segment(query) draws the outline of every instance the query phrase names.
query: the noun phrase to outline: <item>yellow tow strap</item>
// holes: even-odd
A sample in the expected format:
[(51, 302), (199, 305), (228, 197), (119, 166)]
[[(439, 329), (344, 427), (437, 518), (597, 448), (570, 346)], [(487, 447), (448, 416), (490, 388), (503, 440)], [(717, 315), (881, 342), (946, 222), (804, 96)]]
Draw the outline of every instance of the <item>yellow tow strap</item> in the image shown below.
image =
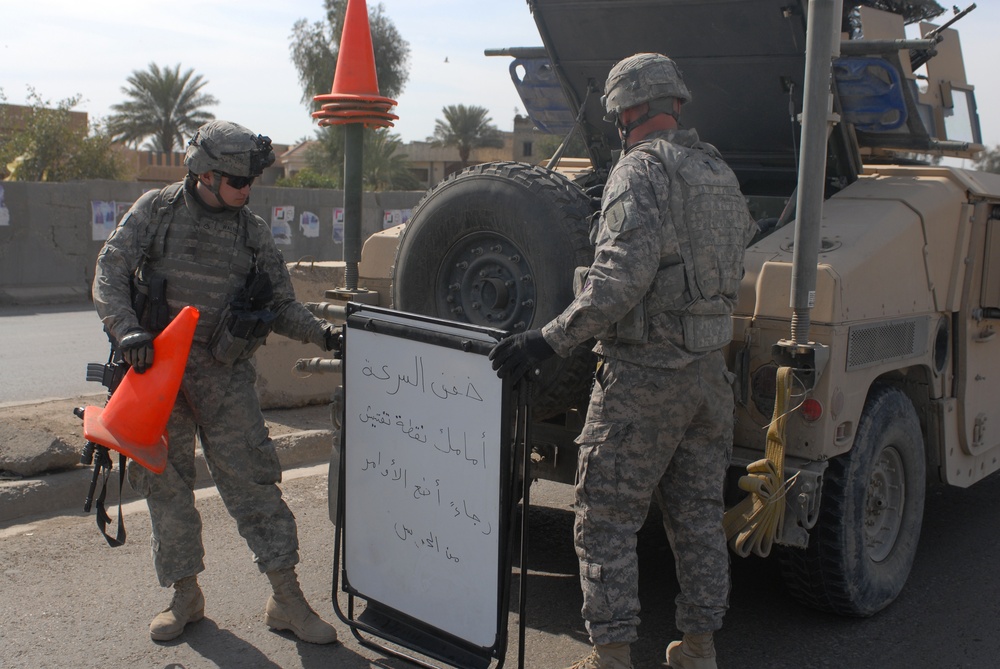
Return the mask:
[(780, 367), (776, 374), (776, 388), (773, 418), (768, 428), (765, 458), (747, 465), (747, 475), (740, 478), (739, 487), (749, 493), (742, 501), (726, 512), (723, 522), (727, 539), (732, 550), (742, 557), (747, 557), (751, 552), (763, 557), (767, 556), (784, 522), (786, 484), (784, 477), (786, 409), (789, 403), (792, 383), (792, 367)]

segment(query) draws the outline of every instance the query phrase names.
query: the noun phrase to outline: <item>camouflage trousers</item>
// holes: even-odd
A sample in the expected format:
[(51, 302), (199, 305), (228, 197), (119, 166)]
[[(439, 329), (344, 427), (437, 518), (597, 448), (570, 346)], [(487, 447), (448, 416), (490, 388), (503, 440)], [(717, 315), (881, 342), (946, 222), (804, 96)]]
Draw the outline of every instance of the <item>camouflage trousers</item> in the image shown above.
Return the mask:
[(599, 369), (591, 397), (585, 427), (576, 441), (580, 444), (574, 537), (579, 562), (583, 602), (582, 614), (593, 644), (635, 642), (639, 623), (637, 533), (645, 519), (654, 495), (662, 508), (665, 529), (674, 554), (679, 591), (676, 601), (676, 627), (685, 634), (720, 630), (730, 594), (729, 557), (722, 524), (724, 476), (731, 458), (734, 402), (730, 382), (721, 353), (713, 352), (680, 369), (649, 368), (615, 359), (605, 359)]
[(219, 406), (211, 412), (201, 412), (212, 417), (198, 424), (184, 395), (179, 395), (168, 424), (168, 462), (164, 473), (157, 475), (133, 462), (128, 463), (129, 484), (147, 501), (152, 523), (151, 549), (158, 580), (165, 588), (184, 577), (204, 571), (201, 516), (195, 506), (195, 438), (199, 441), (210, 472), (228, 512), (235, 518), (239, 533), (244, 537), (262, 573), (298, 563), (298, 543), (295, 521), (276, 484), (281, 480), (281, 468), (261, 412), (254, 385), (256, 372), (250, 362), (237, 363)]

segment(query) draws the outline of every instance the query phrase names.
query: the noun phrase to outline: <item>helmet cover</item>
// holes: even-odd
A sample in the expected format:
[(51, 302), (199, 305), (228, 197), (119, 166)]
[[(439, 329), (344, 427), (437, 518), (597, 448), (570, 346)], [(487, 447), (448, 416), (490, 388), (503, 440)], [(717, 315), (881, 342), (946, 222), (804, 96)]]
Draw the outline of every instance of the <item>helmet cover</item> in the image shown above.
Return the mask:
[(675, 62), (666, 56), (655, 53), (639, 53), (619, 61), (610, 71), (606, 81), (602, 102), (606, 111), (605, 121), (613, 122), (622, 111), (646, 102), (668, 98), (676, 98), (683, 104), (690, 101), (692, 97)]
[(191, 173), (198, 174), (213, 171), (235, 176), (250, 177), (259, 177), (265, 168), (271, 165), (275, 160), (270, 138), (260, 135), (254, 135), (249, 129), (229, 121), (213, 120), (201, 126), (189, 143), (184, 162)]

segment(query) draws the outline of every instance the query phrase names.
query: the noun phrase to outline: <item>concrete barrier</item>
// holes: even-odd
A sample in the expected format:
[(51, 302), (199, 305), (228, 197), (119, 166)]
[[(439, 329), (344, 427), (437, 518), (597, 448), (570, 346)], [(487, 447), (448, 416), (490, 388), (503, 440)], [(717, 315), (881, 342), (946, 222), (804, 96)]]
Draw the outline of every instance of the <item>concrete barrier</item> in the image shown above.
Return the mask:
[[(94, 180), (68, 183), (19, 182), (0, 182), (0, 304), (56, 304), (89, 299), (96, 258), (107, 235), (128, 208), (143, 192), (159, 186), (147, 183)], [(335, 237), (334, 223), (337, 210), (343, 208), (343, 192), (329, 189), (296, 189), (259, 186), (252, 190), (250, 208), (271, 224), (280, 243), (278, 247), (289, 262), (302, 261), (329, 262), (343, 259), (342, 233)], [(423, 191), (364, 193), (361, 238), (365, 239), (385, 228), (387, 219), (404, 218), (423, 196)]]

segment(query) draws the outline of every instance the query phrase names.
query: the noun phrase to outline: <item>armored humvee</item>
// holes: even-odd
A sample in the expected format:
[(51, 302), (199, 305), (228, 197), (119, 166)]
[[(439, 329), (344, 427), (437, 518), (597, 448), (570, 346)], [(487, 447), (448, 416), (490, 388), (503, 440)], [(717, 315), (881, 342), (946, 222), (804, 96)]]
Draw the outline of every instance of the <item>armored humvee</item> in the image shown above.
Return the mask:
[[(511, 57), (511, 75), (537, 128), (559, 134), (581, 133), (592, 167), (570, 179), (548, 166), (498, 162), (473, 166), (446, 179), (426, 194), (405, 227), (373, 238), (365, 245), (395, 247), (391, 277), (394, 308), (516, 331), (542, 326), (572, 301), (572, 270), (593, 260), (589, 232), (601, 187), (621, 150), (616, 130), (602, 119), (601, 92), (608, 70), (618, 59), (642, 50), (666, 53), (678, 62), (695, 99), (682, 110), (681, 122), (718, 147), (739, 178), (761, 232), (749, 248), (728, 356), (737, 402), (734, 456), (727, 506), (747, 496), (737, 485), (748, 465), (770, 455), (767, 427), (780, 417), (783, 425), (777, 503), (785, 516), (774, 527), (773, 543), (790, 593), (811, 606), (845, 615), (868, 616), (891, 604), (904, 586), (916, 551), (927, 484), (970, 485), (1000, 469), (1000, 293), (1000, 176), (940, 165), (942, 158), (973, 156), (983, 148), (973, 88), (966, 82), (958, 34), (933, 0), (868, 0), (847, 6), (836, 0), (528, 0), (544, 47), (499, 50)], [(582, 423), (594, 360), (584, 351), (573, 359), (548, 362), (534, 392), (533, 476), (573, 483), (576, 460), (573, 440)], [(778, 367), (790, 367), (793, 380), (788, 407), (775, 417)], [(921, 37), (906, 38), (906, 24), (919, 25)], [(753, 550), (769, 553), (768, 541)]]

